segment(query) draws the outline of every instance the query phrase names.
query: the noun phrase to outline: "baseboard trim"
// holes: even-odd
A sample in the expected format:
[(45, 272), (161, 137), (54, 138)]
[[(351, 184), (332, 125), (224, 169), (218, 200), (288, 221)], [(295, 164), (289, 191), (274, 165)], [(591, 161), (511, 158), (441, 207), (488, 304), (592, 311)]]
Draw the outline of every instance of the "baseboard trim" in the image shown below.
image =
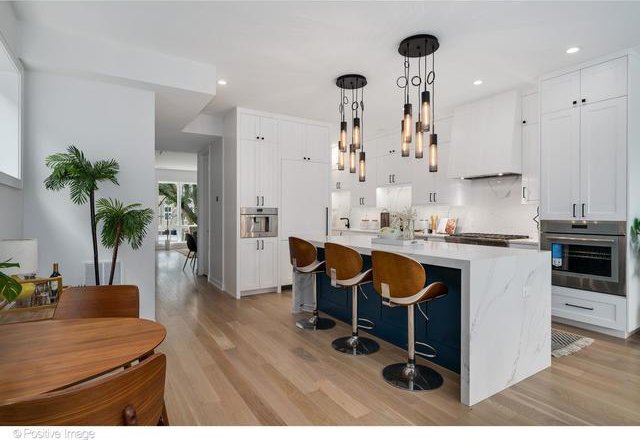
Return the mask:
[(628, 332), (623, 330), (619, 330), (607, 328), (595, 325), (572, 320), (570, 319), (552, 316), (552, 321), (568, 325), (603, 334), (619, 338), (626, 339), (635, 333), (640, 329), (635, 329), (634, 331)]

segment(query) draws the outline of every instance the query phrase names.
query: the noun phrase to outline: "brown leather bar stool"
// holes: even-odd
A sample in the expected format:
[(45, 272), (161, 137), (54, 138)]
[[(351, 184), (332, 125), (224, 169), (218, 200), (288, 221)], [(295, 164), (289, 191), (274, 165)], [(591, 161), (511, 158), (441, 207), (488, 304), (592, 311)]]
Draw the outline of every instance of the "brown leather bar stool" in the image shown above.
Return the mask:
[[(361, 255), (353, 249), (345, 246), (333, 243), (325, 243), (326, 274), (330, 277), (332, 286), (340, 288), (351, 288), (352, 298), (352, 335), (338, 338), (332, 342), (333, 348), (341, 352), (356, 355), (365, 355), (379, 351), (379, 344), (370, 338), (360, 337), (357, 332), (359, 328), (372, 329), (373, 323), (369, 320), (358, 318), (358, 291), (361, 285), (372, 281), (372, 269), (363, 271), (363, 260)], [(367, 326), (360, 326), (360, 321), (366, 322)]]
[[(312, 278), (312, 284), (313, 300), (314, 304), (310, 305), (305, 304), (301, 304), (301, 308), (305, 308), (313, 307), (313, 314), (310, 318), (297, 321), (296, 326), (301, 329), (318, 330), (332, 329), (335, 325), (335, 321), (331, 319), (319, 317), (318, 308), (316, 277), (317, 273), (323, 272), (325, 268), (325, 261), (317, 261), (317, 249), (313, 244), (305, 240), (295, 237), (289, 237), (290, 260), (294, 271), (303, 274), (310, 274)], [(295, 284), (295, 275), (294, 277), (294, 286)]]
[(416, 352), (424, 356), (432, 358), (436, 356), (436, 350), (427, 344), (415, 341), (414, 312), (414, 305), (428, 319), (426, 313), (421, 310), (419, 304), (447, 295), (447, 286), (440, 282), (431, 283), (425, 287), (426, 279), (426, 273), (424, 267), (417, 261), (403, 255), (381, 251), (372, 251), (373, 281), (375, 291), (382, 296), (383, 304), (392, 307), (402, 306), (407, 307), (408, 317), (408, 361), (404, 363), (399, 363), (386, 366), (383, 370), (383, 376), (386, 381), (396, 387), (412, 391), (432, 390), (441, 386), (443, 382), (442, 376), (431, 368), (415, 364), (416, 344), (426, 347), (432, 351), (431, 353)]

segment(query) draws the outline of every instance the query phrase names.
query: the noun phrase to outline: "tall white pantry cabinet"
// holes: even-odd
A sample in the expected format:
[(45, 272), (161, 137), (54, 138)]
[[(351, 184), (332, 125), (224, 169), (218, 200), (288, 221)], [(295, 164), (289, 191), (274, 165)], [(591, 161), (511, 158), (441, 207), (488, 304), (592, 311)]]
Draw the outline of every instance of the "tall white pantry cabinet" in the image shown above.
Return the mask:
[[(325, 234), (325, 212), (329, 205), (329, 167), (330, 155), (329, 126), (324, 123), (245, 109), (236, 108), (225, 117), (223, 146), (224, 156), (224, 290), (236, 297), (279, 290), (281, 285), (291, 284), (291, 266), (289, 262), (288, 235), (293, 234)], [(278, 208), (278, 237), (240, 238), (240, 211), (242, 207)]]
[(640, 59), (635, 51), (629, 50), (542, 77), (540, 81), (540, 166), (541, 172), (540, 193), (540, 216), (542, 220), (595, 221), (625, 221), (627, 226), (626, 273), (626, 297), (608, 295), (554, 286), (554, 305), (562, 303), (562, 297), (568, 295), (595, 306), (588, 310), (615, 310), (615, 319), (611, 319), (612, 325), (597, 324), (589, 317), (582, 318), (568, 315), (560, 308), (554, 307), (552, 313), (555, 319), (618, 336), (626, 337), (640, 327), (640, 263), (639, 252), (629, 234), (630, 221), (640, 216)]

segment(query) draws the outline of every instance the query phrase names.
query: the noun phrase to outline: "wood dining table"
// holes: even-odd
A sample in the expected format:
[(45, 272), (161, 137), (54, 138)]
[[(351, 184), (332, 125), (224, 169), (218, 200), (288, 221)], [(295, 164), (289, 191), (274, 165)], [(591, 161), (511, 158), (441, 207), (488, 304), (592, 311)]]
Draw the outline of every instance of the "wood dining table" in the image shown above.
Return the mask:
[(134, 318), (93, 318), (89, 319), (49, 320), (0, 325), (0, 404), (23, 399), (74, 385), (97, 377), (123, 367), (153, 352), (166, 336), (166, 329), (160, 324), (150, 320)]

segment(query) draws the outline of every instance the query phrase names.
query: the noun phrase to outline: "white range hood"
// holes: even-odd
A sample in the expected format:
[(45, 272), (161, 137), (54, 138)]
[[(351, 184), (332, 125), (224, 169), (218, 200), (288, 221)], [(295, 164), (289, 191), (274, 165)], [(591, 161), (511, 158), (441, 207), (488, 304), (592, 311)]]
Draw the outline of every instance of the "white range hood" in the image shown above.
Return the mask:
[(511, 91), (458, 107), (454, 112), (452, 130), (452, 148), (449, 165), (448, 176), (452, 178), (481, 178), (505, 175), (518, 175), (522, 173), (521, 153), (521, 95), (516, 91)]

